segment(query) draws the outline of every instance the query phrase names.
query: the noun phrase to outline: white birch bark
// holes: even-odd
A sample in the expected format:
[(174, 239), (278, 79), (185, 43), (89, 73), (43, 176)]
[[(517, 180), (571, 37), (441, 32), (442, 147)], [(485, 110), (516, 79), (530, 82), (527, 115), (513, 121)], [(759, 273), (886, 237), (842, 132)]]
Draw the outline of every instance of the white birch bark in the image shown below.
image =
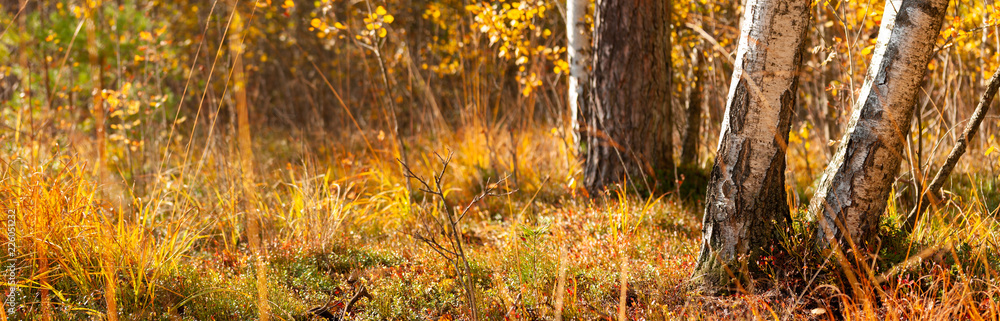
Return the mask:
[(718, 145), (716, 162), (712, 170), (703, 222), (702, 248), (694, 278), (705, 287), (712, 288), (729, 283), (727, 268), (734, 273), (747, 270), (745, 266), (734, 266), (742, 256), (743, 264), (753, 263), (763, 248), (773, 244), (775, 230), (783, 228), (790, 220), (784, 183), (785, 167), (785, 155), (792, 112), (795, 104), (799, 69), (809, 24), (810, 0), (747, 0), (736, 60)]
[(571, 131), (572, 146), (576, 147), (580, 146), (580, 122), (581, 106), (587, 102), (586, 91), (588, 84), (588, 73), (585, 67), (589, 64), (590, 39), (585, 19), (589, 4), (589, 0), (567, 0), (566, 17), (566, 26), (568, 41), (567, 58), (570, 69), (568, 83), (568, 90), (569, 94), (568, 101), (570, 118), (569, 122)]
[(876, 47), (865, 81), (853, 110), (847, 129), (833, 158), (827, 167), (809, 207), (810, 217), (818, 222), (818, 239), (822, 246), (829, 246), (835, 239), (843, 245), (854, 244), (862, 246), (877, 234), (879, 221), (885, 209), (893, 181), (898, 173), (905, 141), (905, 133), (909, 129), (918, 90), (921, 84), (946, 12), (948, 0), (891, 0), (886, 3)]

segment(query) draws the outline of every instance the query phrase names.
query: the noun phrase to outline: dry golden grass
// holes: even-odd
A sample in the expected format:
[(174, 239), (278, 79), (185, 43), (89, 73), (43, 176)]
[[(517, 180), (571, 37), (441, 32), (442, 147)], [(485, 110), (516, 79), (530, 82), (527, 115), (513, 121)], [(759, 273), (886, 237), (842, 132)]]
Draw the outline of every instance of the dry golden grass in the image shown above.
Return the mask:
[[(393, 141), (373, 132), (371, 149), (356, 140), (308, 142), (291, 134), (275, 133), (255, 138), (256, 179), (266, 280), (259, 284), (246, 233), (246, 207), (240, 175), (229, 151), (208, 147), (204, 158), (172, 156), (151, 167), (163, 169), (140, 184), (111, 177), (118, 182), (98, 185), (85, 155), (53, 147), (48, 154), (16, 146), (44, 146), (45, 141), (4, 146), (0, 207), (17, 213), (18, 318), (50, 319), (111, 318), (107, 311), (118, 311), (119, 320), (196, 319), (236, 320), (256, 317), (258, 284), (267, 286), (270, 315), (277, 320), (305, 319), (310, 307), (343, 304), (363, 286), (372, 297), (362, 299), (347, 313), (355, 319), (470, 319), (455, 270), (413, 236), (436, 229), (429, 217), (441, 209), (422, 193), (413, 191), (412, 204), (395, 159)], [(707, 297), (688, 288), (687, 279), (695, 263), (700, 235), (700, 202), (680, 200), (673, 194), (651, 199), (626, 192), (586, 198), (575, 185), (577, 167), (557, 131), (541, 128), (521, 133), (516, 144), (498, 130), (470, 127), (445, 136), (411, 138), (411, 168), (419, 174), (441, 169), (435, 154), (453, 145), (454, 158), (443, 179), (448, 199), (463, 205), (483, 188), (482, 183), (503, 173), (517, 173), (503, 189), (515, 192), (475, 204), (461, 226), (484, 319), (493, 319), (616, 319), (623, 314), (629, 319), (947, 319), (998, 320), (1000, 283), (996, 277), (998, 233), (992, 188), (996, 179), (970, 173), (964, 183), (955, 183), (953, 202), (929, 216), (909, 239), (896, 234), (900, 204), (891, 204), (877, 260), (863, 259), (865, 268), (852, 268), (853, 282), (837, 269), (841, 266), (858, 266), (856, 258), (841, 262), (809, 249), (802, 234), (790, 234), (787, 257), (759, 263), (773, 273), (751, 286), (756, 292)], [(802, 161), (792, 153), (790, 163)]]

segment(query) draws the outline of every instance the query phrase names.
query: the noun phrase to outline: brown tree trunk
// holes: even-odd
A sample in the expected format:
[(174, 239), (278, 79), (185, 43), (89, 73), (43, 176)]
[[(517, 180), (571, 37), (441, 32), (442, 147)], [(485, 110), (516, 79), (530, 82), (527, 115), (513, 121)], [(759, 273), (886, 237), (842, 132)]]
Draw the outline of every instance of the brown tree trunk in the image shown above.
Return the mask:
[(105, 122), (106, 118), (102, 93), (103, 87), (103, 59), (100, 55), (97, 37), (100, 31), (99, 14), (100, 16), (100, 1), (96, 5), (98, 9), (92, 9), (88, 11), (88, 21), (86, 26), (87, 40), (88, 47), (87, 47), (89, 62), (91, 66), (91, 79), (93, 83), (92, 98), (93, 103), (91, 111), (95, 120), (95, 131), (97, 155), (94, 170), (94, 174), (99, 184), (104, 184), (104, 169), (106, 166), (106, 148), (105, 137), (106, 139)]
[(586, 138), (588, 142), (584, 167), (585, 187), (593, 194), (612, 184), (621, 183), (624, 178), (628, 183), (652, 191), (667, 181), (669, 171), (673, 171), (670, 93), (670, 30), (669, 25), (670, 1), (638, 0), (598, 0), (596, 4), (594, 42), (593, 73), (590, 79), (590, 108)]
[(232, 9), (234, 10), (229, 37), (229, 47), (233, 60), (233, 81), (232, 90), (235, 98), (237, 119), (237, 144), (242, 185), (246, 215), (246, 235), (255, 266), (258, 320), (268, 321), (270, 317), (270, 304), (268, 300), (266, 252), (266, 245), (263, 241), (261, 212), (257, 206), (260, 200), (256, 193), (252, 143), (249, 121), (249, 105), (247, 99), (247, 79), (244, 68), (243, 57), (245, 45), (243, 38), (244, 23), (235, 2)]
[(703, 86), (703, 78), (704, 60), (703, 53), (697, 48), (692, 51), (692, 67), (693, 85), (690, 90), (686, 115), (686, 127), (684, 137), (682, 141), (682, 150), (680, 158), (680, 162), (682, 166), (692, 166), (697, 162), (698, 144), (700, 137), (702, 108)]
[(905, 144), (905, 133), (909, 130), (918, 90), (921, 84), (946, 12), (948, 0), (892, 0), (886, 3), (875, 51), (866, 78), (853, 111), (851, 119), (837, 151), (827, 168), (809, 207), (810, 216), (819, 223), (817, 234), (821, 246), (828, 246), (836, 240), (843, 246), (865, 246), (877, 233), (881, 216), (885, 209), (892, 185), (899, 170)]
[(751, 263), (770, 246), (775, 244), (776, 234), (791, 221), (785, 188), (785, 157), (792, 112), (796, 101), (798, 77), (809, 20), (810, 1), (806, 0), (747, 0), (735, 65), (718, 147), (716, 162), (710, 175), (703, 226), (701, 252), (693, 279), (705, 289), (712, 290), (731, 283), (730, 276), (749, 276)]

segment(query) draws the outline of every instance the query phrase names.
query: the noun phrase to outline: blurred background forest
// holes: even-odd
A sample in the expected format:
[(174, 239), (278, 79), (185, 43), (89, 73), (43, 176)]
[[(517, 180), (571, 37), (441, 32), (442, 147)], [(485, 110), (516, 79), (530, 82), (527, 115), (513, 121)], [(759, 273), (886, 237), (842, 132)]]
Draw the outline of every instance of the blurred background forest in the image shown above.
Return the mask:
[[(995, 215), (1000, 202), (1000, 117), (992, 110), (946, 189), (950, 202), (927, 218), (913, 235), (883, 249), (880, 272), (896, 267), (888, 284), (867, 284), (863, 291), (881, 299), (841, 295), (846, 285), (822, 260), (797, 272), (830, 286), (816, 290), (774, 275), (775, 292), (707, 298), (684, 290), (696, 258), (706, 180), (711, 169), (729, 87), (743, 7), (739, 1), (671, 1), (671, 65), (674, 156), (688, 148), (694, 159), (683, 165), (670, 191), (615, 190), (592, 194), (582, 187), (582, 163), (567, 105), (566, 2), (546, 0), (315, 0), (198, 1), (2, 0), (0, 8), (0, 203), (16, 230), (16, 265), (16, 313), (1, 312), (4, 319), (215, 320), (323, 318), (334, 319), (612, 319), (625, 306), (630, 319), (723, 318), (872, 318), (979, 317), (1000, 314), (996, 273), (1000, 235)], [(874, 48), (885, 1), (818, 1), (814, 3), (787, 153), (786, 187), (791, 209), (803, 209), (845, 128)], [(892, 227), (914, 205), (916, 181), (929, 179), (944, 158), (971, 114), (991, 72), (1000, 66), (1000, 4), (985, 1), (952, 1), (920, 94), (904, 161), (884, 223)], [(435, 247), (436, 237), (466, 245), (461, 256)], [(459, 205), (466, 220), (451, 225), (440, 216)], [(432, 184), (440, 180), (439, 194), (428, 193), (409, 171)], [(920, 251), (924, 263), (902, 267), (902, 262)], [(693, 138), (683, 132), (695, 122), (699, 128)]]

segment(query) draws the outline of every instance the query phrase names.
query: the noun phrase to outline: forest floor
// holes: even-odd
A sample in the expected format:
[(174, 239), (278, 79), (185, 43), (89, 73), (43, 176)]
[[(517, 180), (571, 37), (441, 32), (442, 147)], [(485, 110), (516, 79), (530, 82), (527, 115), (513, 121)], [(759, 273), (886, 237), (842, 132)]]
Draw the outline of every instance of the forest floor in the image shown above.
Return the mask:
[[(242, 320), (258, 317), (258, 277), (262, 275), (273, 320), (319, 319), (324, 309), (337, 319), (353, 296), (366, 292), (345, 314), (352, 320), (472, 320), (462, 279), (475, 283), (475, 303), (483, 320), (553, 320), (559, 309), (564, 320), (616, 320), (622, 306), (629, 320), (692, 319), (910, 319), (955, 318), (995, 320), (1000, 313), (1000, 281), (997, 277), (999, 228), (994, 216), (1000, 199), (994, 175), (958, 174), (951, 187), (952, 202), (928, 216), (910, 237), (898, 235), (898, 214), (907, 211), (906, 193), (897, 193), (885, 219), (877, 259), (861, 259), (866, 266), (840, 274), (837, 260), (818, 258), (800, 242), (801, 223), (788, 235), (788, 255), (757, 262), (771, 277), (715, 297), (696, 291), (688, 281), (696, 264), (701, 234), (701, 198), (708, 162), (685, 172), (678, 189), (652, 198), (627, 190), (592, 196), (578, 187), (578, 167), (555, 131), (537, 130), (511, 137), (477, 130), (409, 140), (408, 167), (425, 181), (443, 170), (442, 160), (451, 156), (441, 180), (446, 200), (460, 212), (486, 189), (497, 193), (473, 204), (457, 225), (469, 270), (424, 240), (433, 240), (450, 250), (443, 206), (414, 179), (408, 194), (392, 140), (380, 134), (342, 136), (280, 131), (259, 134), (255, 143), (254, 207), (241, 190), (236, 151), (221, 138), (215, 145), (195, 146), (193, 154), (177, 147), (164, 161), (118, 162), (112, 173), (98, 174), (83, 155), (92, 155), (87, 144), (69, 144), (67, 136), (48, 141), (28, 140), (4, 151), (1, 191), (6, 196), (0, 205), (15, 211), (20, 229), (18, 265), (21, 288), (17, 314), (35, 317), (51, 313), (58, 319), (82, 319), (106, 314), (112, 304), (124, 320)], [(249, 213), (260, 213), (266, 268), (258, 276), (247, 236)], [(804, 209), (804, 199), (793, 195), (789, 201), (792, 208)], [(110, 157), (126, 155), (127, 150), (117, 150)], [(799, 209), (795, 221), (806, 221)]]

